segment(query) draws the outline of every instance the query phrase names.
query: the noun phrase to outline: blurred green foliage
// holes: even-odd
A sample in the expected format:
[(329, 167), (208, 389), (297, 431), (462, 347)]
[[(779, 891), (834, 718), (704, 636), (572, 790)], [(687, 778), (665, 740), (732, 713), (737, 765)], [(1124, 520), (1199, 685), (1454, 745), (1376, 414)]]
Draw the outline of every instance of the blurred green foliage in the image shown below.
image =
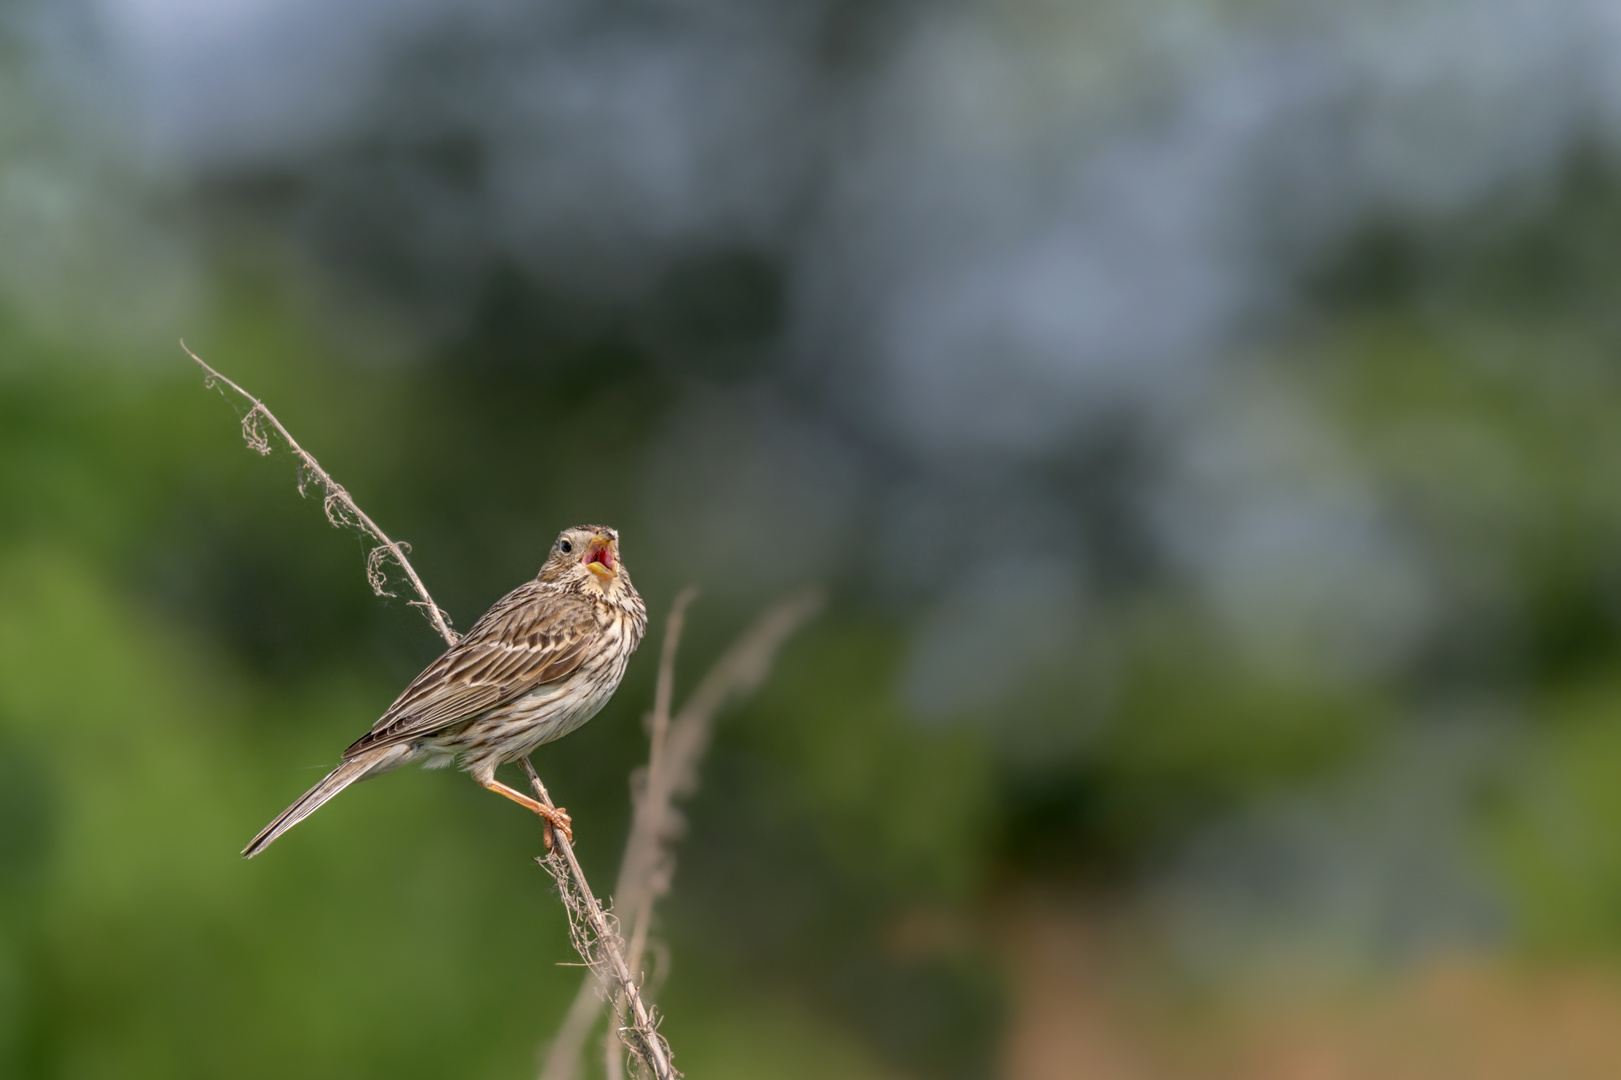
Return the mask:
[[(1083, 633), (996, 703), (924, 716), (903, 693), (915, 611), (874, 589), (865, 568), (831, 563), (832, 612), (789, 647), (766, 689), (722, 720), (660, 927), (673, 961), (663, 1000), (679, 1065), (692, 1077), (980, 1077), (990, 1071), (1009, 1004), (989, 914), (1004, 894), (1044, 886), (1133, 906), (1160, 888), (1162, 871), (1211, 826), (1356, 784), (1419, 732), (1454, 721), (1489, 733), (1491, 750), (1467, 770), (1464, 849), (1505, 916), (1501, 946), (1613, 955), (1621, 940), (1621, 441), (1620, 179), (1601, 155), (1583, 149), (1539, 199), (1486, 206), (1460, 220), (1370, 223), (1315, 273), (1304, 310), (1226, 373), (1235, 399), (1280, 398), (1333, 438), (1344, 468), (1425, 552), (1420, 581), (1438, 628), (1393, 664), (1342, 671), (1302, 634), (1267, 653), (1234, 633), (1190, 576), (1117, 536)], [(261, 461), (243, 450), (231, 411), (175, 348), (107, 345), (41, 329), (28, 311), (0, 308), (0, 1074), (24, 1077), (525, 1076), (579, 981), (532, 820), (451, 773), (397, 775), (354, 788), (251, 865), (235, 856), (245, 839), (320, 774), (436, 650), (434, 635), (402, 598), (379, 601), (364, 586), (362, 543), (328, 528), (283, 453)], [(461, 627), (535, 567), (556, 529), (579, 520), (614, 522), (659, 632), (674, 592), (731, 555), (729, 524), (684, 531), (650, 510), (649, 476), (692, 479), (663, 436), (716, 401), (750, 393), (762, 342), (784, 318), (781, 268), (752, 252), (709, 253), (620, 309), (562, 297), (509, 269), (481, 282), (466, 326), (406, 349), (404, 316), (345, 310), (354, 278), (387, 295), (388, 274), (285, 251), (250, 190), (201, 192), (199, 255), (209, 294), (191, 345), (263, 399), (388, 531), (412, 543), (414, 563)], [(600, 885), (615, 872), (653, 679), (647, 651), (600, 719), (537, 757), (555, 795), (575, 813), (586, 870)], [(685, 689), (770, 592), (712, 574), (678, 670)], [(1069, 483), (1111, 517), (1110, 491), (1144, 465), (1083, 462)], [(920, 912), (965, 929), (916, 942), (898, 930)], [(873, 541), (862, 559), (904, 561), (910, 553)]]

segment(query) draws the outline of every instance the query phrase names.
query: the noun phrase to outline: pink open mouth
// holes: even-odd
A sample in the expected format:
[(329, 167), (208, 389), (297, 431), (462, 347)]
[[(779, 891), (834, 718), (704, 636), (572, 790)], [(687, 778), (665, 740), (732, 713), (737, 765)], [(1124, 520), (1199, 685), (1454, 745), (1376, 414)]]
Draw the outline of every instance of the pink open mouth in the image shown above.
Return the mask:
[(584, 565), (589, 568), (594, 563), (602, 563), (604, 568), (610, 571), (614, 569), (615, 561), (611, 549), (605, 546), (593, 548), (584, 560)]

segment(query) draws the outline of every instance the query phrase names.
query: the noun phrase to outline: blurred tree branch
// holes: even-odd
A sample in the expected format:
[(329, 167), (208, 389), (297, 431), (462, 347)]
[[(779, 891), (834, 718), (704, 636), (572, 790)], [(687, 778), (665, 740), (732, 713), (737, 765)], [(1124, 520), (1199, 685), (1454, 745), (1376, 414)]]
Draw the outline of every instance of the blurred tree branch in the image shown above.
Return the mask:
[[(627, 957), (636, 969), (647, 949), (654, 902), (670, 889), (675, 864), (670, 845), (679, 838), (684, 822), (673, 801), (697, 787), (697, 767), (711, 739), (714, 718), (727, 702), (754, 691), (764, 680), (778, 651), (791, 635), (818, 612), (823, 602), (819, 590), (807, 590), (776, 603), (747, 628), (705, 675), (673, 720), (670, 715), (675, 659), (687, 606), (697, 593), (689, 588), (678, 596), (668, 619), (649, 728), (650, 742), (649, 764), (632, 776), (633, 820), (613, 894), (616, 913), (633, 927)], [(542, 1064), (541, 1080), (573, 1080), (602, 996), (609, 995), (613, 1014), (619, 1012), (618, 986), (594, 969), (585, 978)], [(605, 1051), (609, 1078), (616, 1076), (620, 1060), (619, 1041), (635, 1028), (608, 1031)]]

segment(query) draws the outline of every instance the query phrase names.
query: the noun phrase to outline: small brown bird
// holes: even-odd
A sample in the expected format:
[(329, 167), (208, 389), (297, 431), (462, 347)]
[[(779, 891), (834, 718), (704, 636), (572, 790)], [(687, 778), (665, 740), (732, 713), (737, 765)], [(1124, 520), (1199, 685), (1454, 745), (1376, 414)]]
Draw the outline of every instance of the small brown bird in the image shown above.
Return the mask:
[(496, 781), (496, 768), (576, 729), (594, 716), (614, 693), (646, 629), (646, 608), (619, 558), (617, 532), (602, 526), (581, 526), (561, 532), (538, 576), (501, 598), (464, 636), (414, 679), (369, 731), (346, 750), (341, 764), (264, 828), (241, 853), (249, 859), (353, 782), (417, 761), (432, 769), (455, 761), (481, 785), (533, 810), (572, 841), (569, 816)]

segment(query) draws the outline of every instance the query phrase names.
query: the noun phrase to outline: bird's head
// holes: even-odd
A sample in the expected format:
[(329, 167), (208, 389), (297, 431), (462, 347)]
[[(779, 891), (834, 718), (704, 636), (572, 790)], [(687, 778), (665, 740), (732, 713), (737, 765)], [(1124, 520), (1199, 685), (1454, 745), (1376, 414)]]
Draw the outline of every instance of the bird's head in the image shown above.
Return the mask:
[(542, 581), (552, 581), (601, 594), (613, 600), (631, 588), (619, 555), (617, 530), (603, 526), (587, 525), (565, 529), (554, 543), (539, 576)]

